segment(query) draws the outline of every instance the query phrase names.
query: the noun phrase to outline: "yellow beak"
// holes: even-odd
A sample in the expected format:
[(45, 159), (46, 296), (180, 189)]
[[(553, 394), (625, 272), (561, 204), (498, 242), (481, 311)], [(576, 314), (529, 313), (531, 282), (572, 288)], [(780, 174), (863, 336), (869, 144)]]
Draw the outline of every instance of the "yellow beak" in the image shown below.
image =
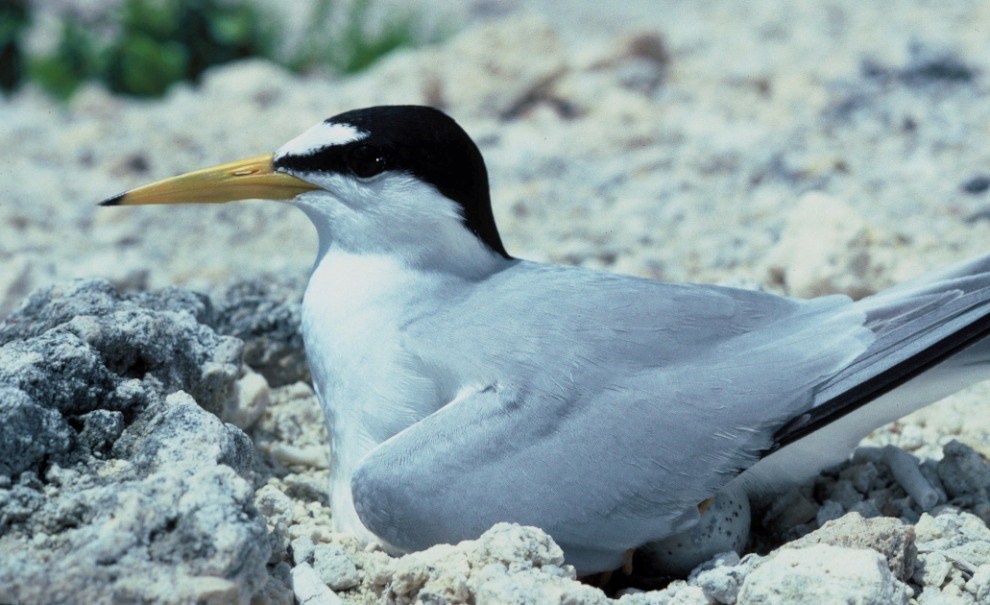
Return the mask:
[(206, 203), (221, 203), (249, 199), (287, 200), (304, 192), (314, 190), (318, 187), (295, 177), (274, 170), (272, 153), (199, 170), (138, 187), (100, 202), (100, 206), (113, 206), (159, 204)]

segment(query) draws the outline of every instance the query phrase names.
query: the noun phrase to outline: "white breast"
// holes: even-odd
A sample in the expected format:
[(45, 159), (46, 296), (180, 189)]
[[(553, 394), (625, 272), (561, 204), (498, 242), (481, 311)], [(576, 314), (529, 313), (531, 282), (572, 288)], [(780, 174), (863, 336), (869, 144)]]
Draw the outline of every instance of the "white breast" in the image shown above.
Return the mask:
[(302, 305), (303, 334), (315, 388), (324, 412), (331, 440), (331, 496), (336, 528), (367, 538), (371, 537), (354, 514), (350, 493), (350, 478), (364, 456), (378, 444), (439, 408), (451, 398), (442, 380), (403, 337), (402, 327), (416, 303), (432, 287), (434, 278), (403, 266), (394, 259), (386, 256), (332, 252), (322, 258), (311, 276)]

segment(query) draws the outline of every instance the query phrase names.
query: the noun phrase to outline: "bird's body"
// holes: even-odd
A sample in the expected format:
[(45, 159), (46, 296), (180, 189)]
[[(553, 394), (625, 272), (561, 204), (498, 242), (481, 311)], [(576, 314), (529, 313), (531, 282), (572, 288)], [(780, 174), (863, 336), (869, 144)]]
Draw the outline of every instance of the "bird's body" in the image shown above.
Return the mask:
[[(320, 249), (303, 302), (302, 328), (314, 382), (331, 433), (331, 501), (337, 527), (401, 551), (475, 537), (499, 520), (542, 526), (563, 546), (568, 561), (585, 573), (616, 568), (628, 550), (688, 529), (699, 520), (699, 504), (726, 487), (772, 489), (799, 480), (848, 455), (849, 448), (872, 429), (987, 375), (990, 346), (981, 341), (990, 329), (990, 260), (983, 259), (855, 303), (842, 295), (803, 301), (756, 291), (692, 284), (673, 284), (511, 258), (502, 246), (491, 213), (483, 161), (470, 139), (449, 117), (426, 107), (386, 107), (354, 111), (331, 118), (282, 147), (255, 175), (266, 195), (289, 200), (309, 215), (319, 232)], [(113, 198), (112, 204), (162, 200), (167, 193), (195, 202), (189, 179), (216, 178), (221, 171), (205, 171)], [(221, 168), (240, 178), (236, 164)]]
[[(313, 274), (303, 307), (307, 349), (326, 352), (311, 358), (314, 381), (328, 419), (334, 451), (331, 474), (335, 518), (340, 529), (360, 534), (368, 522), (386, 543), (407, 551), (478, 534), (495, 522), (508, 519), (545, 528), (568, 550), (570, 560), (584, 570), (616, 567), (629, 547), (688, 527), (698, 516), (696, 506), (771, 445), (768, 434), (752, 434), (727, 412), (727, 398), (744, 401), (752, 413), (743, 426), (785, 421), (810, 405), (811, 386), (850, 362), (865, 347), (857, 313), (842, 314), (842, 298), (805, 303), (749, 291), (664, 284), (574, 268), (501, 260), (493, 273), (469, 278), (433, 273), (410, 275), (385, 260), (327, 254)], [(752, 346), (753, 339), (771, 343), (776, 329), (784, 326), (826, 349), (811, 355), (790, 348), (787, 334), (777, 344)], [(769, 362), (792, 374), (772, 386), (749, 370)], [(370, 270), (351, 281), (339, 279), (336, 263)], [(604, 515), (609, 509), (621, 509), (628, 498), (637, 501), (637, 514)], [(665, 518), (656, 514), (674, 502), (687, 503)], [(343, 284), (360, 286), (368, 299), (340, 289)], [(677, 331), (670, 331), (671, 316), (689, 320)], [(566, 314), (559, 313), (561, 296), (572, 297)], [(714, 352), (719, 349), (732, 360), (750, 354), (745, 361), (727, 362)], [(698, 455), (691, 446), (707, 440), (706, 454)], [(421, 424), (438, 410), (434, 427)], [(444, 428), (455, 442), (436, 439)], [(470, 505), (474, 516), (457, 515)], [(616, 548), (602, 548), (608, 535)], [(635, 473), (643, 478), (624, 486)], [(738, 334), (723, 331), (735, 323)], [(664, 486), (680, 484), (673, 494)]]

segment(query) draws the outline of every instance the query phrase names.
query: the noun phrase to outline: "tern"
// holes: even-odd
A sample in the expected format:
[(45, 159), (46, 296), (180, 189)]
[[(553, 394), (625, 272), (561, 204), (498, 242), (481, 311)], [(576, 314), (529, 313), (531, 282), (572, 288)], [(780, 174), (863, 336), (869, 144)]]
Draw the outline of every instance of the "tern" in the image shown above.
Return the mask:
[(469, 135), (445, 112), (422, 106), (380, 106), (345, 112), (319, 123), (270, 154), (196, 171), (134, 189), (101, 202), (103, 206), (226, 202), (255, 198), (286, 201), (304, 211), (316, 227), (320, 247), (302, 302), (302, 328), (307, 357), (331, 438), (331, 502), (336, 528), (400, 553), (475, 537), (502, 520), (540, 527), (551, 535), (580, 574), (619, 568), (630, 550), (691, 531), (714, 496), (740, 489), (745, 493), (783, 489), (841, 461), (872, 430), (988, 376), (990, 352), (990, 254), (856, 301), (839, 294), (808, 300), (713, 285), (671, 283), (513, 258), (504, 247), (494, 220), (484, 159)]

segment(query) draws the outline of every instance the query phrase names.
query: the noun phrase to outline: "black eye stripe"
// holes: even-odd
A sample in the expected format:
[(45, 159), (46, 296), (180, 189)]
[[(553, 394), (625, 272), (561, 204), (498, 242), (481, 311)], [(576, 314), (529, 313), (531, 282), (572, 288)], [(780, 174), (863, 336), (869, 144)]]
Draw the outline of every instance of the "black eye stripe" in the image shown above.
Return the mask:
[(349, 173), (348, 153), (355, 147), (364, 143), (350, 143), (342, 145), (335, 145), (324, 147), (304, 155), (297, 155), (287, 154), (274, 159), (275, 168), (298, 172)]
[(387, 154), (382, 150), (362, 142), (348, 143), (350, 144), (328, 146), (304, 155), (284, 155), (275, 159), (274, 164), (276, 168), (297, 172), (315, 172), (353, 174), (361, 178), (370, 178), (388, 169)]

